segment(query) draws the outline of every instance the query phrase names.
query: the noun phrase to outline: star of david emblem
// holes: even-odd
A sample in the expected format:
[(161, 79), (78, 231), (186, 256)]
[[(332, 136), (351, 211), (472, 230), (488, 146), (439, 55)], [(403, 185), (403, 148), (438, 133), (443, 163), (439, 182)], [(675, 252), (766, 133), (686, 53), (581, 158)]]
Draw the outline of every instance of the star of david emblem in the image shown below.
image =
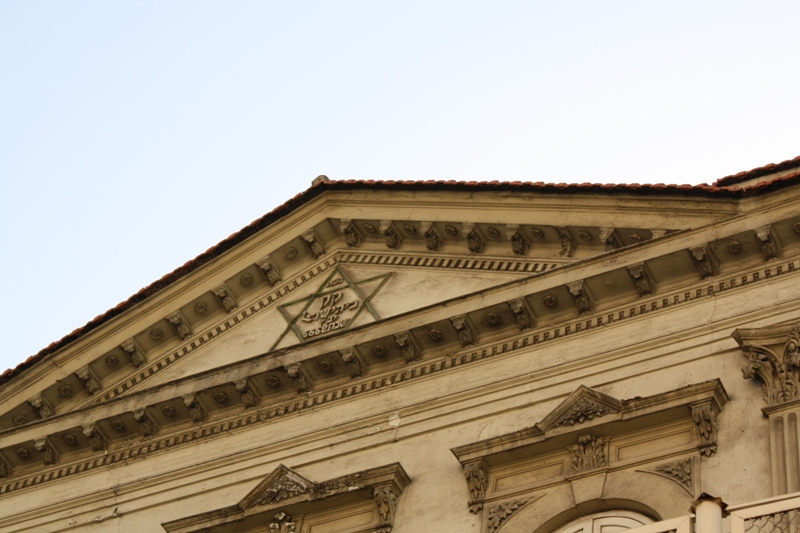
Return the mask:
[(390, 277), (391, 273), (372, 277), (356, 282), (352, 281), (342, 269), (336, 267), (314, 293), (306, 297), (277, 307), (289, 324), (287, 328), (271, 348), (274, 349), (292, 330), (302, 343), (346, 329), (355, 323), (361, 314), (367, 312), (375, 321), (380, 317), (370, 303), (370, 301)]

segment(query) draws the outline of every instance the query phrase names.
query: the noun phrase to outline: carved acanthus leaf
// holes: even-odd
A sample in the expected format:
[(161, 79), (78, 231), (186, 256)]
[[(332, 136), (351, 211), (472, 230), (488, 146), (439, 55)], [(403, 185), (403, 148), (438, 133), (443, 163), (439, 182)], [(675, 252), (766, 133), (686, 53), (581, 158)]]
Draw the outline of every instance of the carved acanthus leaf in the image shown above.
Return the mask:
[(364, 366), (354, 349), (352, 347), (340, 351), (341, 357), (347, 368), (351, 378), (355, 378), (364, 374)]
[(51, 445), (47, 438), (43, 438), (34, 440), (34, 446), (40, 453), (42, 460), (45, 465), (51, 465), (56, 463), (58, 459), (58, 455), (54, 448)]
[(138, 344), (135, 339), (131, 338), (120, 345), (121, 349), (126, 353), (133, 364), (138, 367), (147, 362), (144, 352)]
[(560, 227), (556, 229), (558, 233), (561, 246), (561, 250), (559, 253), (560, 256), (565, 257), (570, 257), (573, 255), (575, 248), (575, 241), (569, 231), (566, 227)]
[(285, 366), (289, 376), (293, 381), (295, 387), (298, 393), (304, 393), (309, 392), (312, 390), (310, 381), (303, 370), (300, 363), (293, 363)]
[(637, 290), (641, 296), (650, 295), (653, 291), (653, 283), (645, 267), (645, 263), (641, 262), (627, 267), (627, 268)]
[(485, 247), (485, 242), (482, 236), (478, 232), (474, 223), (463, 223), (461, 232), (467, 241), (468, 249), (475, 253), (481, 253)]
[(451, 322), (456, 330), (463, 347), (474, 344), (477, 340), (474, 332), (466, 315), (460, 315), (455, 317), (451, 318)]
[(86, 365), (74, 373), (81, 381), (90, 395), (98, 391), (102, 388), (100, 383), (93, 371)]
[(38, 413), (41, 418), (47, 418), (53, 416), (55, 413), (49, 402), (40, 395), (37, 395), (28, 400), (28, 402), (34, 410)]
[(397, 505), (397, 495), (394, 488), (390, 485), (374, 486), (373, 495), (375, 500), (380, 522), (376, 530), (377, 533), (391, 533), (393, 526)]
[(749, 360), (742, 368), (743, 378), (761, 381), (764, 389), (764, 395), (768, 405), (773, 406), (800, 398), (800, 325), (794, 325), (786, 333), (782, 345), (763, 346), (752, 344), (745, 344), (741, 339), (737, 339), (742, 347), (743, 354)]
[(661, 475), (676, 482), (690, 493), (692, 493), (693, 459), (690, 457), (684, 459), (670, 462), (658, 465), (650, 472)]
[(764, 257), (765, 261), (780, 257), (780, 247), (774, 235), (773, 236), (771, 225), (766, 225), (755, 230), (756, 239)]
[(573, 474), (577, 474), (585, 471), (608, 467), (608, 443), (611, 437), (604, 437), (598, 438), (589, 434), (585, 434), (578, 437), (578, 444), (566, 447), (570, 454), (570, 469)]
[(158, 431), (158, 427), (152, 419), (147, 413), (145, 409), (140, 409), (133, 412), (134, 420), (138, 423), (140, 434), (144, 437), (148, 437), (154, 435)]
[(423, 236), (425, 238), (426, 246), (429, 250), (435, 251), (438, 250), (441, 245), (441, 239), (433, 227), (432, 222), (420, 222), (420, 232)]
[(529, 243), (520, 230), (520, 226), (517, 224), (508, 224), (506, 227), (506, 236), (511, 243), (512, 251), (518, 255), (525, 255), (529, 247)]
[(347, 219), (342, 219), (340, 222), (339, 228), (348, 246), (353, 247), (358, 247), (364, 241), (363, 237), (351, 220)]
[(698, 447), (701, 453), (706, 456), (712, 456), (717, 450), (717, 431), (718, 427), (717, 418), (717, 411), (712, 403), (704, 403), (692, 405), (692, 413), (694, 421), (697, 427), (700, 438), (700, 443)]
[(716, 274), (717, 268), (716, 259), (712, 254), (707, 244), (695, 247), (689, 249), (690, 256), (698, 272), (702, 278), (710, 277)]
[(401, 242), (400, 236), (394, 228), (392, 221), (388, 220), (382, 220), (380, 226), (380, 231), (384, 236), (385, 243), (388, 248), (395, 249), (400, 246)]
[(238, 303), (225, 283), (224, 283), (212, 289), (213, 294), (214, 294), (220, 304), (225, 308), (226, 312), (230, 312), (230, 311), (238, 306)]
[(207, 418), (207, 412), (195, 394), (191, 393), (183, 396), (182, 398), (185, 406), (189, 409), (190, 416), (195, 423), (201, 422)]
[(567, 284), (567, 287), (580, 314), (583, 314), (589, 312), (593, 309), (593, 303), (589, 295), (583, 287), (583, 280), (579, 280)]
[(523, 506), (528, 502), (525, 500), (513, 500), (491, 506), (488, 511), (487, 522), (487, 533), (494, 533), (512, 516)]
[(251, 505), (254, 506), (260, 506), (267, 505), (282, 501), (311, 491), (311, 487), (300, 481), (293, 479), (286, 474), (282, 474), (266, 487), (256, 496)]
[(273, 286), (283, 279), (279, 270), (272, 261), (270, 257), (266, 257), (256, 263), (263, 278), (272, 286)]
[(166, 318), (178, 336), (184, 340), (192, 335), (192, 329), (179, 309), (166, 317)]
[(552, 427), (571, 426), (584, 423), (586, 421), (601, 417), (609, 413), (606, 406), (588, 399), (589, 398), (579, 398), (573, 406), (565, 412), (553, 423)]
[(257, 406), (260, 401), (260, 395), (251, 384), (248, 378), (244, 378), (233, 383), (236, 389), (241, 395), (241, 401), (245, 408), (249, 409)]
[(485, 496), (488, 485), (488, 474), (485, 467), (482, 462), (478, 462), (470, 464), (464, 466), (464, 472), (470, 495), (470, 499), (468, 502), (470, 512), (474, 514), (483, 509)]
[(422, 355), (416, 344), (415, 340), (412, 336), (410, 331), (405, 331), (395, 334), (395, 340), (401, 350), (404, 360), (408, 363), (421, 359)]
[(97, 426), (93, 423), (84, 425), (82, 427), (83, 434), (88, 438), (91, 448), (95, 451), (105, 450), (107, 447), (107, 440)]
[(600, 228), (599, 239), (605, 246), (607, 251), (615, 250), (621, 247), (621, 242), (618, 237), (616, 233), (615, 228), (605, 227), (604, 228)]
[(325, 249), (315, 231), (312, 229), (302, 234), (302, 237), (312, 254), (313, 254), (316, 259), (325, 254)]
[(274, 517), (275, 521), (268, 524), (269, 532), (272, 533), (296, 533), (296, 523), (292, 521), (290, 516), (283, 512), (279, 512)]
[(529, 310), (524, 298), (519, 298), (507, 302), (512, 312), (514, 313), (515, 319), (521, 331), (534, 327), (535, 323), (533, 313)]

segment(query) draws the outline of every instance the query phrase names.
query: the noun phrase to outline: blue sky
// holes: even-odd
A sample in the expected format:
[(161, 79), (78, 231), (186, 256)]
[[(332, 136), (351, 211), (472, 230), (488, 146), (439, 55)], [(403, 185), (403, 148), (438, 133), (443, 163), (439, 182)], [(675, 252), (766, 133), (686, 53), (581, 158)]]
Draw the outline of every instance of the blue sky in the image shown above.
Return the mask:
[(800, 11), (798, 2), (510, 2), (396, 2), (4, 1), (0, 1), (0, 262), (6, 300), (1, 307), (0, 370), (20, 362), (306, 188), (318, 173), (337, 179), (427, 179), (698, 183), (800, 155), (800, 75), (796, 29)]

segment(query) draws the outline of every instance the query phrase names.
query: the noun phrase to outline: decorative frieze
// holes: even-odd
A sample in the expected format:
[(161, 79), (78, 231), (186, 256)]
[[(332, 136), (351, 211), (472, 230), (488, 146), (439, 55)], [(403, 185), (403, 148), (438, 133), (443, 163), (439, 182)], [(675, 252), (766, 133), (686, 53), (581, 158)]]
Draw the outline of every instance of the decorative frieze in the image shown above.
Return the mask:
[(267, 256), (256, 263), (262, 276), (271, 286), (273, 286), (283, 279), (278, 268), (274, 264), (269, 256)]
[(58, 459), (58, 454), (47, 438), (42, 438), (34, 440), (34, 447), (39, 451), (41, 458), (45, 465), (51, 465), (56, 463)]
[(700, 438), (700, 443), (698, 447), (701, 453), (706, 456), (712, 456), (717, 450), (717, 432), (718, 428), (717, 415), (717, 407), (709, 400), (704, 402), (691, 405), (693, 419), (697, 427)]
[(138, 424), (140, 434), (144, 437), (149, 437), (155, 435), (159, 428), (146, 411), (145, 409), (139, 409), (133, 412), (133, 418)]
[(212, 292), (217, 300), (224, 309), (228, 312), (238, 307), (238, 303), (233, 295), (225, 283), (223, 283), (218, 286), (213, 288)]
[(379, 518), (379, 524), (376, 530), (377, 533), (391, 533), (393, 528), (395, 515), (397, 506), (397, 494), (393, 485), (383, 485), (373, 487), (373, 494), (376, 505)]
[(758, 245), (762, 252), (765, 261), (780, 257), (780, 247), (775, 237), (772, 233), (771, 225), (767, 225), (759, 228), (754, 231)]
[(382, 220), (379, 229), (381, 234), (384, 235), (384, 240), (387, 247), (391, 249), (398, 249), (401, 243), (401, 239), (390, 220)]
[(37, 413), (42, 419), (51, 417), (55, 414), (54, 410), (47, 400), (41, 395), (37, 395), (28, 400), (28, 402), (30, 405)]
[(511, 242), (512, 251), (517, 255), (525, 255), (528, 249), (529, 245), (527, 240), (520, 230), (520, 226), (517, 224), (506, 224), (506, 238)]
[(626, 267), (640, 296), (651, 295), (654, 289), (654, 285), (646, 269), (644, 261)]
[(469, 511), (474, 514), (478, 513), (483, 508), (486, 491), (488, 487), (488, 473), (485, 464), (481, 461), (464, 465), (464, 473), (466, 480), (470, 498), (468, 502)]
[(316, 232), (312, 229), (302, 234), (302, 238), (309, 250), (316, 259), (320, 257), (325, 254), (325, 249)]
[(236, 389), (241, 395), (240, 400), (247, 410), (248, 409), (256, 407), (259, 403), (261, 398), (259, 393), (255, 389), (248, 378), (244, 378), (233, 382)]
[(167, 316), (166, 319), (169, 323), (177, 335), (183, 340), (187, 339), (188, 337), (192, 335), (192, 330), (188, 322), (179, 309)]
[(298, 393), (306, 393), (311, 391), (312, 389), (310, 381), (302, 368), (300, 363), (293, 363), (285, 366), (289, 376), (293, 381), (294, 386)]
[(451, 318), (451, 322), (456, 330), (463, 347), (474, 344), (477, 342), (476, 336), (467, 316), (468, 315), (461, 315)]
[(485, 242), (483, 238), (479, 233), (474, 223), (468, 223), (464, 222), (462, 226), (461, 234), (467, 241), (468, 248), (471, 252), (480, 253), (485, 249)]
[(569, 466), (571, 474), (578, 474), (587, 471), (608, 467), (608, 444), (611, 438), (607, 436), (598, 438), (590, 434), (585, 434), (578, 437), (578, 444), (567, 447), (570, 457), (570, 461)]
[(514, 314), (516, 322), (522, 332), (523, 331), (534, 327), (535, 323), (534, 315), (529, 309), (523, 297), (521, 297), (507, 302), (511, 310)]
[(525, 500), (512, 500), (494, 505), (489, 508), (487, 518), (487, 533), (494, 533), (512, 516), (528, 502)]
[(565, 257), (571, 257), (576, 249), (575, 241), (568, 229), (565, 227), (560, 227), (556, 229), (558, 233), (561, 246), (561, 250), (559, 253), (560, 256)]
[(420, 234), (425, 238), (426, 248), (432, 251), (437, 251), (441, 245), (441, 239), (438, 234), (433, 227), (433, 222), (420, 222)]
[(82, 425), (82, 430), (84, 435), (89, 441), (89, 443), (93, 451), (101, 451), (107, 449), (107, 440), (98, 427), (93, 423)]
[(126, 353), (133, 364), (138, 367), (147, 362), (145, 354), (135, 339), (131, 338), (120, 345), (120, 348)]
[(203, 422), (207, 417), (207, 412), (195, 394), (193, 393), (182, 396), (184, 404), (189, 410), (190, 416), (195, 423)]
[(408, 363), (421, 359), (422, 355), (410, 331), (404, 331), (394, 335), (396, 342), (400, 348), (404, 360)]
[(713, 276), (717, 273), (717, 262), (708, 245), (704, 244), (705, 245), (694, 247), (689, 249), (689, 253), (693, 262), (702, 279)]
[(87, 365), (75, 372), (75, 376), (77, 376), (84, 385), (88, 393), (91, 395), (102, 389), (100, 382), (92, 370)]
[(589, 295), (585, 290), (583, 286), (584, 280), (580, 280), (566, 284), (567, 287), (580, 314), (588, 313), (594, 308), (593, 303)]
[(364, 374), (364, 366), (360, 358), (353, 347), (351, 347), (340, 351), (340, 355), (352, 379), (358, 377)]
[(351, 247), (359, 247), (364, 239), (360, 232), (350, 219), (341, 219), (339, 227), (341, 233), (343, 234), (346, 244)]

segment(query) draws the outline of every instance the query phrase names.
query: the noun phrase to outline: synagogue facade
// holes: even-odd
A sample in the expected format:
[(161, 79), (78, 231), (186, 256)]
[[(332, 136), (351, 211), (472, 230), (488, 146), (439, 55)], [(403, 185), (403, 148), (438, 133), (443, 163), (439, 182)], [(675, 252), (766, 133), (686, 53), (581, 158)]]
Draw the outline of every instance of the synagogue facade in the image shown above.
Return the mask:
[(505, 183), (338, 181), (319, 176), (309, 189), (0, 377), (0, 532), (175, 533), (413, 533), (614, 533), (629, 528), (641, 533), (778, 533), (798, 530), (800, 478), (800, 162), (799, 158), (696, 186)]

